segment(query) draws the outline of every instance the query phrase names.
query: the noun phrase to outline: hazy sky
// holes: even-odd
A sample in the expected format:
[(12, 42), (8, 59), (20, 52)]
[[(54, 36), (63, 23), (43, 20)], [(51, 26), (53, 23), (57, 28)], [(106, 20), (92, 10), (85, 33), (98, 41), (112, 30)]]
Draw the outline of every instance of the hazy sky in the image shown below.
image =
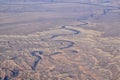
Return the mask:
[(113, 0), (0, 0), (2, 2), (20, 2), (25, 1), (26, 2), (33, 1), (33, 2), (37, 1), (44, 2), (48, 2), (59, 1), (62, 2), (60, 1), (65, 2), (63, 1), (67, 2), (65, 1), (70, 2), (108, 2)]

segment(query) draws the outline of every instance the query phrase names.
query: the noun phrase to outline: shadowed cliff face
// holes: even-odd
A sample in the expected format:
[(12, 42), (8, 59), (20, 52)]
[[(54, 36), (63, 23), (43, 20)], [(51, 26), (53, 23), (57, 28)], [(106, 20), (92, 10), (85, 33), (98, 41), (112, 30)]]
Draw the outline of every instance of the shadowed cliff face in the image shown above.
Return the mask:
[(120, 29), (119, 24), (120, 26), (120, 1), (118, 0), (61, 0), (0, 0), (0, 80), (120, 80), (120, 32), (119, 34)]

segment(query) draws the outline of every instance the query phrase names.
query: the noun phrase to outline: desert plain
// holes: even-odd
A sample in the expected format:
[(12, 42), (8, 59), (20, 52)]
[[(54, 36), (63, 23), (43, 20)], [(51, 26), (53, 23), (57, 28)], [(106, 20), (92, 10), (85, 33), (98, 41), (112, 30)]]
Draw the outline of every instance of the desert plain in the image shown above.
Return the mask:
[(118, 0), (60, 0), (0, 0), (0, 80), (120, 80), (120, 1)]

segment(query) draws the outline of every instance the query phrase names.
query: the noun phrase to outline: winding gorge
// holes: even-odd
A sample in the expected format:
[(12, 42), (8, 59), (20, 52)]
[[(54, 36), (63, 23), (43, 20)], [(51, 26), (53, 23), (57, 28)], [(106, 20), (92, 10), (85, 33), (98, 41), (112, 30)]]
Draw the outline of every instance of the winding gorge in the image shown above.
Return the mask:
[(97, 0), (89, 0), (84, 2), (83, 0), (71, 1), (55, 1), (49, 2), (51, 1), (42, 1), (33, 2), (35, 1), (17, 2), (11, 1), (11, 3), (0, 0), (0, 5), (0, 45), (0, 80), (120, 80), (120, 35), (119, 30), (120, 30), (119, 26), (120, 16), (120, 5), (119, 7), (120, 2), (115, 2), (112, 0), (99, 1)]

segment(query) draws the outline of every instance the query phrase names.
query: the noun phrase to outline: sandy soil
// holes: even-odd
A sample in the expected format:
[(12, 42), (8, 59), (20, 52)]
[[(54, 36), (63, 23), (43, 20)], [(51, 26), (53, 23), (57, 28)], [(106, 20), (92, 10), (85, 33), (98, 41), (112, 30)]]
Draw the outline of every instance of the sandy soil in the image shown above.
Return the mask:
[(115, 2), (111, 0), (101, 1), (103, 0), (97, 1), (98, 0), (82, 1), (76, 0), (75, 2), (71, 1), (64, 1), (60, 0), (63, 2), (58, 1), (56, 2), (44, 2), (46, 3), (40, 2), (19, 2), (13, 3), (15, 2), (9, 3), (1, 3), (0, 8), (0, 80), (120, 80), (120, 32), (119, 34), (120, 29), (119, 24), (120, 26), (120, 12), (119, 1)]

